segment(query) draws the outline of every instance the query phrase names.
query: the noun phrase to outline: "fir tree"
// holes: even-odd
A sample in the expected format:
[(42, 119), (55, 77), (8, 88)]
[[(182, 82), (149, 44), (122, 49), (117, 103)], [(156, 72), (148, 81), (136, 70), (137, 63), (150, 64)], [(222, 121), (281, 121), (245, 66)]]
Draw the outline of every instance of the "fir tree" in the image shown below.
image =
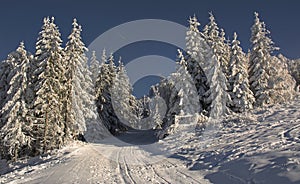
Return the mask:
[(271, 100), (272, 98), (272, 103), (281, 103), (286, 102), (292, 100), (295, 96), (295, 92), (296, 82), (289, 72), (288, 68), (288, 64), (284, 61), (275, 56), (272, 56), (270, 64), (270, 72), (269, 72), (271, 77), (269, 80), (269, 86), (273, 89), (270, 94)]
[(82, 69), (81, 55), (87, 50), (84, 44), (81, 40), (81, 28), (80, 30), (76, 19), (74, 19), (72, 24), (73, 28), (71, 33), (68, 37), (68, 42), (66, 43), (65, 52), (66, 74), (67, 81), (66, 82), (66, 99), (64, 99), (66, 108), (65, 117), (65, 122), (66, 126), (65, 129), (66, 137), (70, 139), (75, 139), (79, 132), (79, 126), (85, 127), (85, 121), (82, 110), (83, 108), (82, 100), (78, 99), (78, 93), (80, 93), (84, 90), (81, 88), (81, 84), (84, 80), (84, 77), (82, 73), (80, 73)]
[[(157, 103), (155, 103), (154, 108), (152, 111), (152, 121), (154, 122), (156, 130), (157, 129), (162, 129), (162, 125), (163, 123), (162, 118), (160, 114), (161, 113), (159, 108), (159, 104)], [(159, 98), (159, 94), (156, 93), (154, 98), (157, 98), (155, 99)], [(157, 102), (158, 102), (158, 100), (154, 100)]]
[(218, 42), (222, 39), (219, 37), (220, 33), (219, 28), (215, 20), (215, 18), (214, 16), (210, 11), (209, 16), (209, 23), (206, 25), (205, 26), (203, 30), (203, 33), (206, 41), (209, 46), (212, 47), (214, 53), (218, 55), (220, 55), (221, 54), (219, 49), (217, 47), (220, 42)]
[(96, 53), (95, 51), (92, 51), (92, 56), (90, 60), (90, 70), (92, 74), (92, 79), (94, 84), (100, 72), (100, 62), (97, 60)]
[[(227, 86), (228, 84), (227, 79), (221, 67), (216, 52), (215, 45), (214, 40), (219, 41), (219, 33), (217, 25), (214, 20), (214, 16), (210, 15), (211, 22), (205, 28), (204, 33), (197, 34), (197, 44), (195, 48), (195, 44), (190, 44), (189, 39), (187, 39), (187, 52), (189, 53), (192, 47), (195, 59), (198, 63), (199, 67), (198, 74), (202, 70), (204, 71), (206, 79), (206, 85), (208, 88), (202, 96), (204, 103), (207, 107), (207, 110), (210, 111), (210, 117), (213, 118), (219, 118), (219, 117), (229, 113), (230, 111), (228, 108), (231, 102), (230, 96), (227, 91)], [(191, 21), (189, 30), (195, 30), (196, 24)], [(193, 32), (198, 32), (197, 30)], [(188, 35), (190, 34), (188, 30)], [(198, 91), (199, 94), (199, 88)]]
[(210, 114), (209, 115), (210, 118), (216, 119), (221, 117), (222, 116), (230, 113), (230, 111), (228, 107), (231, 103), (231, 99), (230, 96), (227, 91), (228, 91), (227, 86), (227, 79), (224, 73), (222, 72), (221, 67), (219, 63), (215, 57), (213, 56), (211, 60), (205, 64), (207, 66), (204, 68), (210, 68), (207, 72), (208, 83), (210, 87), (210, 89), (206, 92), (205, 97), (206, 95), (206, 103), (210, 105), (208, 109)]
[(229, 45), (225, 43), (226, 39), (225, 38), (225, 33), (223, 29), (221, 29), (221, 33), (215, 19), (214, 15), (211, 12), (209, 18), (210, 22), (204, 27), (204, 36), (206, 41), (212, 49), (216, 57), (216, 58), (220, 65), (223, 73), (227, 76), (227, 72), (229, 61), (230, 53), (230, 49)]
[(230, 88), (229, 90), (231, 95), (232, 103), (232, 109), (236, 112), (243, 112), (251, 108), (252, 110), (255, 99), (250, 87), (248, 80), (248, 72), (247, 59), (240, 46), (240, 43), (238, 39), (237, 41), (237, 35), (238, 34), (234, 33), (231, 50), (231, 55), (229, 67), (229, 80)]
[(116, 67), (114, 63), (114, 59), (112, 54), (110, 54), (108, 61), (108, 63), (103, 64), (101, 68), (100, 73), (96, 81), (95, 89), (96, 99), (96, 103), (99, 116), (101, 120), (105, 126), (110, 132), (114, 134), (118, 132), (119, 131), (126, 130), (128, 126), (121, 124), (113, 108), (111, 98), (111, 89), (113, 86), (115, 81), (114, 80), (116, 76)]
[[(15, 66), (17, 61), (18, 55), (16, 52), (13, 52), (9, 54), (6, 60), (2, 61), (0, 64), (0, 99), (0, 109), (2, 109), (6, 102), (7, 94), (8, 91), (10, 86), (9, 83), (14, 74), (15, 70)], [(3, 121), (2, 118), (2, 113), (0, 110), (0, 129), (5, 125), (6, 121)]]
[(116, 76), (114, 80), (114, 84), (111, 89), (111, 98), (113, 107), (115, 112), (118, 116), (119, 120), (127, 125), (129, 125), (134, 128), (138, 129), (142, 128), (139, 125), (139, 119), (135, 111), (136, 110), (133, 101), (135, 101), (135, 99), (132, 95), (132, 88), (124, 66), (122, 62), (120, 60)]
[(207, 84), (207, 79), (204, 72), (201, 67), (201, 63), (204, 59), (201, 54), (199, 56), (199, 54), (201, 47), (201, 43), (203, 40), (203, 35), (199, 32), (198, 27), (200, 24), (197, 19), (195, 15), (194, 17), (190, 17), (189, 22), (189, 27), (186, 34), (186, 47), (187, 55), (185, 59), (186, 60), (185, 64), (189, 73), (193, 79), (199, 97), (199, 101), (201, 106), (199, 110), (205, 109), (207, 105), (205, 102), (203, 97), (206, 91), (208, 90), (209, 86), (205, 85)]
[(63, 51), (61, 47), (62, 40), (61, 40), (59, 31), (54, 22), (53, 16), (51, 22), (49, 18), (44, 18), (44, 24), (36, 45), (35, 61), (32, 81), (32, 87), (34, 87), (35, 97), (33, 103), (33, 113), (31, 121), (33, 121), (33, 130), (35, 139), (34, 148), (35, 153), (38, 154), (48, 150), (61, 147), (65, 141), (63, 140), (64, 134), (64, 124), (62, 114), (62, 110), (63, 106), (62, 102), (63, 88), (62, 80), (65, 74), (62, 62), (63, 55)]
[[(284, 63), (288, 65), (288, 68), (289, 72), (296, 81), (296, 86), (300, 86), (300, 59), (294, 60), (292, 60), (287, 58), (281, 54), (280, 54), (277, 56), (279, 60), (280, 59), (282, 63)], [(299, 89), (300, 91), (300, 88)]]
[(89, 71), (87, 63), (88, 60), (84, 52), (88, 50), (87, 49), (81, 39), (81, 27), (82, 26), (78, 25), (76, 18), (73, 21), (73, 28), (72, 32), (68, 38), (69, 39), (66, 45), (65, 51), (66, 55), (67, 69), (66, 73), (67, 77), (67, 96), (66, 103), (68, 109), (65, 115), (66, 117), (66, 132), (68, 137), (72, 138), (76, 138), (80, 135), (83, 135), (86, 130), (86, 124), (93, 119), (96, 119), (96, 114), (94, 106), (94, 97), (92, 96), (93, 90), (93, 86), (91, 77), (92, 73)]
[[(182, 52), (178, 49), (178, 57), (177, 68), (176, 72), (171, 74), (168, 78), (162, 81), (157, 87), (152, 87), (155, 94), (155, 98), (158, 98), (159, 94), (166, 104), (166, 113), (164, 117), (162, 116), (164, 112), (161, 104), (158, 113), (156, 105), (160, 103), (156, 102), (152, 110), (152, 118), (154, 122), (161, 124), (158, 126), (160, 130), (157, 132), (156, 136), (161, 139), (167, 135), (174, 133), (180, 125), (175, 121), (178, 116), (194, 115), (200, 112), (201, 105), (199, 104), (197, 90), (194, 84), (193, 79), (187, 70), (186, 63), (185, 59)], [(186, 122), (187, 125), (192, 122)]]
[(271, 94), (274, 89), (273, 87), (274, 85), (270, 83), (272, 77), (270, 73), (271, 63), (272, 58), (271, 53), (277, 49), (274, 45), (273, 41), (269, 37), (269, 32), (266, 28), (264, 23), (260, 21), (258, 13), (255, 13), (255, 18), (254, 23), (251, 29), (251, 40), (252, 46), (250, 54), (250, 65), (249, 74), (250, 78), (249, 81), (251, 89), (253, 92), (256, 99), (256, 106), (262, 106), (274, 103), (271, 97)]
[(107, 61), (107, 58), (106, 51), (107, 50), (103, 49), (100, 62), (100, 67), (104, 65)]
[(186, 62), (182, 52), (178, 49), (178, 58), (179, 60), (176, 73), (172, 74), (171, 77), (173, 80), (176, 90), (177, 88), (178, 95), (180, 98), (179, 106), (180, 106), (181, 111), (179, 115), (181, 115), (194, 114), (199, 112), (202, 110), (200, 104), (198, 100), (197, 90), (195, 86), (192, 78), (188, 72), (186, 66)]
[(31, 126), (27, 120), (28, 108), (25, 99), (28, 81), (27, 76), (29, 65), (29, 59), (26, 51), (23, 42), (21, 42), (15, 53), (14, 60), (14, 68), (10, 71), (12, 76), (9, 82), (9, 90), (7, 91), (6, 102), (1, 110), (1, 121), (6, 123), (1, 130), (1, 138), (0, 145), (2, 148), (1, 154), (3, 158), (13, 159), (15, 161), (19, 157), (31, 154), (29, 151), (30, 150), (32, 138), (30, 134)]
[[(150, 109), (151, 115), (149, 116), (153, 119), (157, 119), (158, 117), (162, 119), (161, 129), (157, 132), (156, 131), (156, 136), (160, 139), (164, 138), (165, 137), (170, 134), (174, 133), (177, 127), (177, 123), (176, 125), (175, 122), (176, 115), (179, 115), (181, 110), (179, 105), (180, 101), (180, 97), (178, 95), (178, 91), (175, 86), (174, 82), (168, 78), (163, 80), (157, 85), (152, 87), (151, 89), (153, 94), (155, 94), (154, 103)], [(165, 112), (163, 111), (164, 109), (161, 102), (159, 102), (159, 98), (161, 98), (164, 100), (166, 107)], [(156, 105), (159, 105), (159, 115), (160, 116), (156, 115)], [(161, 116), (164, 115), (164, 117)]]
[(220, 61), (223, 73), (225, 74), (228, 79), (228, 70), (231, 54), (230, 40), (226, 40), (225, 33), (226, 32), (222, 29), (221, 28), (220, 37), (220, 48), (221, 52)]

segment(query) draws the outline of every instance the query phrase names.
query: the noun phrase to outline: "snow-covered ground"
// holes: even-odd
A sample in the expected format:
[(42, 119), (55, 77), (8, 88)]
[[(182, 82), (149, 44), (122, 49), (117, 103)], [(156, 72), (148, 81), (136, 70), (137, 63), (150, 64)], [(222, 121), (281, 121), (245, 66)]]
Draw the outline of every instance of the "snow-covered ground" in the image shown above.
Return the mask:
[(221, 123), (225, 126), (217, 131), (213, 129), (206, 131), (201, 136), (194, 136), (193, 133), (185, 134), (180, 134), (168, 137), (166, 146), (175, 149), (180, 149), (172, 157), (179, 159), (185, 162), (190, 170), (197, 170), (208, 171), (205, 177), (213, 183), (231, 184), (232, 183), (270, 183), (274, 184), (291, 183), (300, 183), (300, 98), (291, 103), (283, 105), (278, 105), (267, 108), (256, 109), (251, 112), (229, 117)]
[(42, 163), (38, 166), (27, 166), (1, 176), (0, 183), (47, 183), (52, 184), (59, 183), (146, 183), (200, 183), (209, 183), (208, 180), (203, 179), (203, 174), (199, 171), (189, 171), (183, 163), (179, 160), (170, 158), (168, 159), (160, 155), (154, 156), (137, 146), (129, 146), (109, 145), (104, 143), (102, 144), (78, 144), (74, 146), (70, 153), (70, 148), (67, 148), (63, 151), (59, 151), (61, 156), (54, 156), (52, 161)]
[(224, 184), (241, 183), (300, 183), (300, 99), (293, 102), (283, 105), (278, 105), (267, 108), (257, 109), (251, 112), (228, 117), (220, 123), (224, 125), (223, 129), (209, 128), (201, 134), (186, 130), (182, 130), (158, 143), (151, 137), (151, 132), (145, 133), (132, 131), (121, 136), (120, 140), (113, 137), (108, 138), (98, 143), (88, 144), (78, 142), (45, 156), (33, 158), (24, 163), (25, 161), (7, 165), (1, 160), (0, 175), (0, 183), (121, 183), (220, 183)]

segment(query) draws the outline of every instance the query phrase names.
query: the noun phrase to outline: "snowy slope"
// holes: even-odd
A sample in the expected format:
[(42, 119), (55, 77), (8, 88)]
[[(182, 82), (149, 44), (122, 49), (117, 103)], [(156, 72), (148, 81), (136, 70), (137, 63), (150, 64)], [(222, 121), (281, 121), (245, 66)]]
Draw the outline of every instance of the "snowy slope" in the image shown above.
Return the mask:
[[(27, 165), (15, 164), (16, 168), (9, 172), (0, 176), (0, 183), (129, 183), (223, 183), (300, 183), (300, 97), (292, 103), (254, 110), (250, 113), (245, 113), (238, 116), (231, 116), (222, 121), (224, 128), (209, 128), (201, 134), (190, 130), (180, 130), (177, 134), (170, 136), (155, 145), (151, 139), (151, 133), (131, 132), (121, 136), (118, 140), (112, 137), (108, 138), (96, 144), (87, 144), (77, 143), (56, 152), (51, 156), (31, 159)], [(161, 148), (167, 152), (153, 151)], [(2, 164), (0, 171), (6, 168)]]
[(300, 183), (300, 100), (299, 99), (287, 105), (278, 105), (268, 108), (254, 110), (250, 113), (245, 113), (238, 116), (232, 116), (223, 121), (224, 127), (219, 129), (212, 129), (195, 138), (194, 133), (184, 134), (180, 134), (173, 137), (168, 137), (166, 146), (170, 145), (179, 151), (172, 156), (185, 162), (190, 170), (205, 170), (209, 172), (205, 177), (213, 183), (273, 183)]

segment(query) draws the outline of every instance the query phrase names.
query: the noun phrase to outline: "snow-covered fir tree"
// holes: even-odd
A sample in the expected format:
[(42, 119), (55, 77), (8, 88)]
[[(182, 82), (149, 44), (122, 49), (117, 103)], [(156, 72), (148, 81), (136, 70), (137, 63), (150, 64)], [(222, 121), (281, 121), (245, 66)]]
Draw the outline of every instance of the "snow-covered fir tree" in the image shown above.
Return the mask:
[(144, 95), (142, 98), (138, 99), (136, 99), (133, 95), (134, 99), (130, 100), (134, 102), (134, 103), (130, 105), (134, 108), (134, 115), (135, 113), (139, 121), (139, 125), (141, 128), (139, 129), (146, 130), (151, 129), (155, 127), (154, 124), (154, 122), (152, 118), (153, 116), (153, 111), (154, 111), (152, 107), (153, 103), (157, 100), (154, 100), (154, 98), (150, 98), (149, 96)]
[[(256, 99), (256, 106), (261, 106), (268, 105), (280, 102), (285, 101), (291, 98), (293, 90), (295, 84), (293, 80), (290, 76), (287, 71), (287, 65), (283, 63), (277, 58), (271, 55), (274, 50), (278, 50), (278, 48), (274, 47), (274, 44), (270, 37), (269, 38), (270, 32), (266, 28), (265, 23), (260, 21), (258, 13), (255, 13), (254, 23), (251, 29), (251, 40), (252, 46), (250, 54), (250, 67), (249, 74), (250, 78), (249, 82), (252, 90)], [(283, 78), (281, 73), (278, 72), (281, 71), (287, 74), (287, 76)]]
[(270, 67), (270, 72), (269, 72), (271, 77), (269, 82), (270, 86), (273, 90), (270, 94), (273, 103), (281, 103), (289, 101), (293, 99), (294, 99), (295, 95), (296, 81), (291, 75), (288, 68), (288, 64), (277, 57), (272, 55)]
[(213, 50), (214, 54), (215, 54), (216, 58), (220, 64), (222, 71), (225, 75), (227, 75), (228, 67), (230, 56), (230, 48), (228, 44), (226, 44), (225, 33), (223, 29), (221, 29), (221, 33), (215, 19), (214, 15), (211, 13), (210, 12), (209, 20), (210, 20), (208, 24), (205, 26), (203, 31), (204, 35), (206, 41)]
[[(157, 93), (154, 94), (161, 94), (161, 98), (163, 98), (167, 106), (166, 109), (166, 113), (165, 117), (162, 117), (161, 114), (157, 115), (155, 114), (156, 110), (156, 106), (155, 105), (152, 111), (154, 111), (153, 115), (153, 120), (155, 123), (159, 117), (164, 120), (159, 127), (161, 129), (157, 133), (157, 138), (162, 138), (166, 135), (174, 133), (180, 126), (176, 120), (176, 116), (191, 116), (197, 114), (202, 110), (198, 98), (197, 90), (194, 84), (194, 80), (193, 79), (187, 70), (186, 63), (184, 56), (182, 51), (178, 50), (178, 57), (179, 61), (177, 63), (177, 68), (176, 72), (171, 74), (168, 78), (162, 81), (158, 86), (153, 88), (153, 91)], [(187, 122), (184, 124), (188, 124), (192, 122)], [(160, 111), (163, 108), (159, 107)]]
[(250, 62), (249, 74), (250, 78), (249, 82), (252, 90), (256, 99), (256, 106), (260, 106), (272, 103), (271, 102), (270, 95), (270, 89), (268, 85), (268, 80), (270, 76), (268, 72), (271, 58), (271, 52), (275, 49), (273, 45), (273, 41), (268, 37), (268, 32), (263, 27), (263, 23), (259, 19), (258, 13), (255, 13), (255, 19), (251, 29), (251, 39), (252, 47), (250, 53), (250, 59), (249, 64)]
[[(15, 59), (12, 54), (9, 54), (6, 60), (0, 62), (0, 110), (3, 107), (6, 96), (9, 86), (8, 81), (10, 76), (9, 75), (12, 69), (13, 69), (13, 65), (12, 63)], [(1, 129), (1, 125), (0, 127)]]
[(100, 72), (100, 61), (97, 60), (96, 52), (94, 51), (92, 51), (92, 55), (90, 61), (90, 70), (92, 74), (92, 79), (94, 84)]
[(230, 111), (228, 107), (231, 103), (231, 99), (230, 96), (227, 91), (228, 91), (227, 86), (227, 79), (224, 73), (223, 73), (220, 65), (216, 58), (213, 55), (213, 57), (209, 62), (205, 63), (206, 67), (210, 69), (207, 72), (207, 77), (210, 88), (205, 94), (206, 98), (206, 102), (211, 105), (208, 107), (209, 113), (209, 117), (214, 119), (230, 113)]
[[(78, 70), (78, 64), (82, 68), (80, 61), (80, 54), (84, 52), (86, 48), (81, 41), (80, 32), (82, 31), (78, 29), (77, 19), (74, 19), (72, 24), (73, 28), (71, 33), (68, 37), (68, 42), (66, 43), (64, 60), (64, 64), (66, 69), (65, 74), (66, 77), (64, 93), (65, 93), (65, 98), (63, 99), (64, 107), (64, 114), (65, 128), (64, 133), (65, 131), (65, 136), (69, 139), (73, 139), (76, 134), (78, 128), (76, 124), (76, 120), (80, 121), (80, 123), (84, 123), (84, 120), (82, 112), (78, 114), (78, 105), (74, 103), (75, 99), (75, 92), (76, 90), (74, 84), (78, 88), (80, 88), (80, 83), (78, 83), (83, 77), (82, 75), (80, 79), (76, 78), (76, 74)], [(81, 101), (77, 102), (81, 104)], [(77, 118), (80, 117), (81, 119)]]
[(63, 54), (63, 50), (61, 46), (62, 40), (61, 40), (59, 31), (54, 22), (53, 16), (50, 21), (49, 17), (44, 19), (44, 24), (40, 33), (36, 46), (35, 60), (34, 67), (33, 76), (31, 81), (34, 88), (35, 95), (33, 103), (33, 110), (30, 121), (33, 121), (33, 134), (35, 138), (34, 143), (34, 150), (35, 154), (39, 154), (48, 150), (61, 147), (64, 142), (64, 118), (62, 115), (62, 110), (63, 106), (62, 99), (64, 86), (62, 82), (65, 72), (62, 62)]
[(9, 90), (7, 91), (6, 102), (1, 110), (1, 121), (6, 123), (1, 129), (0, 134), (1, 139), (0, 140), (1, 154), (2, 158), (6, 158), (15, 160), (19, 157), (31, 154), (29, 150), (30, 150), (32, 138), (30, 134), (31, 124), (27, 120), (28, 107), (25, 99), (28, 81), (27, 74), (29, 66), (29, 59), (26, 51), (23, 42), (21, 42), (15, 53), (14, 69), (10, 70), (12, 77), (9, 82)]
[[(77, 133), (83, 134), (85, 139), (90, 142), (96, 142), (100, 140), (105, 137), (110, 136), (109, 132), (106, 128), (101, 120), (97, 111), (95, 92), (95, 85), (92, 79), (92, 73), (89, 69), (89, 68), (85, 59), (81, 60), (83, 61), (82, 65), (83, 67), (81, 71), (83, 76), (84, 76), (84, 82), (80, 83), (83, 90), (81, 94), (83, 96), (79, 97), (82, 99), (84, 108), (82, 109), (85, 120), (85, 127), (83, 126), (79, 126), (79, 130), (81, 130)], [(84, 54), (82, 58), (85, 58)], [(77, 75), (81, 73), (77, 72)]]
[(110, 73), (107, 62), (101, 68), (99, 76), (98, 76), (96, 81), (95, 88), (96, 103), (98, 110), (99, 115), (103, 121), (105, 125), (108, 129), (111, 129), (110, 124), (107, 120), (106, 122), (106, 117), (109, 116), (107, 113), (106, 109), (109, 104), (110, 96), (110, 91), (109, 89), (112, 85), (113, 80), (110, 76)]
[(111, 96), (111, 88), (112, 88), (114, 84), (114, 80), (116, 76), (116, 67), (114, 63), (114, 58), (112, 54), (110, 54), (107, 63), (103, 64), (101, 68), (100, 73), (96, 81), (95, 89), (96, 99), (96, 103), (99, 115), (101, 120), (106, 127), (110, 132), (114, 134), (118, 132), (118, 131), (122, 131), (127, 130), (127, 126), (121, 123), (116, 114), (112, 105)]
[(108, 132), (106, 131), (99, 118), (95, 102), (95, 94), (93, 77), (97, 77), (100, 71), (100, 65), (98, 61), (94, 52), (92, 56), (90, 66), (92, 70), (93, 68), (95, 73), (91, 72), (88, 65), (88, 59), (85, 54), (87, 49), (82, 41), (81, 34), (82, 29), (75, 18), (72, 23), (73, 27), (71, 34), (69, 35), (65, 50), (66, 80), (66, 97), (64, 100), (65, 111), (65, 136), (69, 139), (81, 139), (84, 134), (85, 139), (91, 142), (94, 142), (108, 135)]
[(200, 33), (198, 29), (198, 26), (200, 26), (200, 24), (198, 21), (196, 16), (194, 14), (194, 16), (189, 18), (189, 25), (188, 29), (186, 33), (186, 50), (189, 55), (193, 58), (197, 58), (198, 54), (198, 50), (200, 46)]
[[(300, 84), (300, 59), (292, 60), (287, 58), (281, 54), (280, 54), (276, 57), (282, 61), (280, 62), (286, 63), (288, 65), (289, 71), (289, 72), (296, 81), (296, 86), (299, 86)], [(299, 89), (300, 91), (300, 88)]]
[[(79, 127), (80, 133), (82, 133), (82, 129), (91, 134), (96, 134), (103, 137), (107, 134), (103, 132), (104, 127), (101, 121), (100, 123), (98, 112), (97, 111), (95, 94), (95, 90), (92, 78), (92, 74), (89, 68), (87, 63), (87, 59), (83, 53), (82, 57), (83, 56), (82, 63), (83, 66), (82, 73), (84, 76), (84, 81), (81, 85), (83, 90), (82, 95), (80, 98), (83, 100), (84, 107), (82, 110), (84, 114), (85, 121), (85, 125), (86, 127), (83, 126)], [(99, 129), (99, 127), (102, 131), (97, 133), (94, 129)]]
[(124, 66), (122, 62), (120, 61), (119, 60), (119, 65), (117, 69), (117, 73), (115, 78), (114, 80), (114, 84), (111, 89), (111, 99), (114, 110), (120, 121), (125, 124), (137, 129), (140, 129), (139, 119), (137, 115), (138, 114), (134, 114), (135, 110), (132, 106), (131, 102), (132, 96), (132, 90), (133, 90), (129, 81), (129, 77), (128, 77)]
[[(15, 70), (14, 69), (17, 61), (19, 56), (18, 55), (16, 52), (13, 52), (8, 55), (7, 59), (1, 62), (0, 61), (0, 111), (2, 109), (6, 102), (7, 93), (9, 89), (10, 86), (9, 83), (14, 74)], [(0, 112), (0, 130), (2, 126), (3, 127), (6, 122), (4, 121), (2, 121), (2, 115), (1, 111)]]
[[(154, 105), (154, 109), (150, 110), (152, 111), (152, 116), (151, 120), (153, 121), (155, 126), (153, 126), (157, 129), (162, 129), (162, 125), (163, 123), (160, 110), (159, 107), (159, 103), (155, 103)], [(159, 94), (157, 93), (155, 93), (154, 101), (157, 102), (158, 102)]]
[(178, 95), (180, 98), (179, 106), (180, 106), (181, 111), (179, 115), (181, 115), (194, 114), (202, 111), (201, 106), (198, 100), (197, 90), (194, 84), (194, 82), (191, 76), (188, 72), (186, 66), (186, 62), (184, 57), (182, 51), (178, 50), (178, 59), (179, 59), (176, 73), (172, 74), (171, 73), (170, 81), (174, 82), (175, 88), (177, 89)]
[(255, 101), (254, 95), (250, 89), (250, 86), (248, 80), (248, 68), (247, 59), (245, 54), (240, 46), (240, 42), (237, 38), (237, 34), (235, 32), (234, 34), (231, 49), (231, 55), (228, 72), (229, 76), (229, 79), (230, 89), (229, 89), (232, 101), (232, 107), (233, 111), (238, 112), (243, 112), (247, 110), (252, 109)]
[(140, 106), (141, 111), (140, 109), (141, 118), (145, 118), (149, 116), (150, 114), (149, 110), (150, 108), (150, 97), (145, 95), (144, 95), (142, 99), (139, 100), (142, 101), (138, 104), (142, 104)]
[[(187, 39), (187, 53), (193, 51), (193, 54), (190, 56), (196, 57), (194, 58), (199, 64), (199, 68), (198, 73), (201, 68), (204, 72), (207, 80), (206, 84), (208, 88), (203, 95), (203, 102), (207, 105), (207, 109), (210, 113), (210, 118), (218, 118), (230, 112), (228, 107), (231, 102), (230, 96), (227, 91), (227, 87), (228, 83), (226, 76), (224, 74), (216, 53), (216, 48), (215, 50), (213, 45), (218, 44), (214, 41), (220, 41), (218, 28), (215, 22), (212, 13), (210, 17), (211, 21), (206, 27), (203, 34), (198, 34), (197, 40), (197, 44), (192, 44), (188, 41), (191, 39)], [(195, 26), (191, 26), (192, 25), (198, 25), (197, 23), (191, 24), (195, 21), (191, 21), (190, 24), (189, 30), (195, 30)], [(194, 32), (198, 32), (197, 30)]]
[[(179, 104), (180, 102), (180, 98), (178, 95), (178, 91), (175, 87), (174, 83), (169, 81), (168, 78), (163, 80), (158, 84), (156, 86), (152, 86), (151, 91), (151, 93), (155, 94), (156, 98), (156, 99), (162, 98), (165, 103), (166, 107), (164, 107), (166, 112), (158, 112), (161, 114), (158, 116), (155, 115), (156, 110), (156, 104), (161, 106), (158, 109), (162, 111), (162, 105), (159, 104), (159, 102), (157, 99), (155, 102), (150, 109), (151, 114), (150, 117), (155, 120), (155, 116), (161, 118), (163, 122), (162, 123), (161, 128), (157, 133), (156, 131), (156, 136), (160, 139), (162, 139), (168, 135), (174, 133), (177, 128), (177, 124), (175, 124), (175, 119), (176, 115), (180, 114), (180, 108)], [(159, 94), (159, 96), (156, 95)], [(164, 114), (163, 116), (161, 115)]]
[(89, 71), (88, 64), (88, 59), (85, 54), (85, 52), (87, 49), (81, 39), (81, 27), (82, 26), (78, 25), (76, 18), (73, 21), (73, 28), (72, 32), (68, 38), (69, 39), (66, 45), (65, 52), (67, 65), (67, 69), (66, 73), (67, 77), (67, 83), (68, 89), (66, 103), (68, 111), (65, 113), (66, 118), (66, 122), (67, 136), (71, 138), (75, 138), (86, 131), (86, 125), (89, 119), (96, 119), (96, 111), (93, 106), (94, 102), (93, 91), (93, 86), (91, 77), (92, 73)]
[(205, 92), (208, 90), (209, 86), (207, 86), (207, 79), (204, 72), (201, 67), (201, 59), (199, 55), (199, 51), (201, 42), (202, 39), (203, 41), (203, 34), (199, 32), (198, 27), (200, 24), (197, 19), (195, 15), (192, 17), (190, 17), (189, 21), (189, 25), (188, 29), (186, 33), (186, 49), (187, 55), (185, 59), (186, 60), (185, 64), (189, 73), (192, 77), (199, 96), (199, 101), (201, 106), (200, 109), (204, 108), (205, 109), (207, 104), (205, 104), (204, 99), (203, 97)]
[(100, 62), (100, 67), (106, 63), (107, 62), (107, 58), (106, 49), (104, 49), (103, 48), (101, 57)]
[(220, 36), (220, 48), (221, 52), (220, 61), (222, 66), (222, 70), (223, 72), (226, 76), (228, 79), (228, 69), (231, 55), (231, 51), (230, 40), (226, 39), (226, 35), (224, 29), (221, 29)]

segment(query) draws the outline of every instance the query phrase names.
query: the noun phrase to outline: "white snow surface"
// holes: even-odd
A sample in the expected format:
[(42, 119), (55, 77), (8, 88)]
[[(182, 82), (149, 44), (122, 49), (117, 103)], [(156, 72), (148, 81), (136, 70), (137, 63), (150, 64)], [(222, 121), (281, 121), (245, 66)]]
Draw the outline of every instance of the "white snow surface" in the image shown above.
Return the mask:
[[(219, 183), (223, 184), (244, 183), (300, 183), (300, 97), (290, 103), (257, 109), (242, 114), (229, 116), (224, 120), (217, 120), (222, 124), (221, 128), (208, 127), (202, 134), (187, 128), (179, 128), (175, 134), (169, 136), (155, 144), (151, 144), (149, 133), (143, 134), (132, 131), (123, 136), (120, 140), (126, 139), (128, 143), (115, 141), (113, 136), (97, 143), (85, 143), (75, 142), (61, 149), (42, 156), (7, 164), (4, 160), (0, 160), (0, 183), (105, 183)], [(150, 149), (155, 147), (164, 149), (167, 153), (157, 152)]]

